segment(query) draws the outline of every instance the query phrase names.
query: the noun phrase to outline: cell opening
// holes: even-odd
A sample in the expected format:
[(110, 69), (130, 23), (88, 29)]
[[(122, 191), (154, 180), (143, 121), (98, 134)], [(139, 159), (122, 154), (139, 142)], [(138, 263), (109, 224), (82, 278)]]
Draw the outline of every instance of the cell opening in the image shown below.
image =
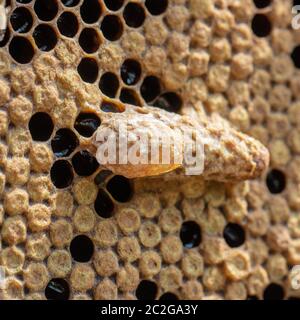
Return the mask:
[(145, 5), (150, 14), (155, 15), (159, 15), (163, 13), (167, 10), (168, 4), (168, 0), (146, 0), (145, 3)]
[(29, 130), (33, 140), (36, 141), (45, 141), (49, 140), (49, 139), (52, 134), (54, 126), (51, 117), (46, 113), (42, 112), (38, 112), (34, 114), (33, 114), (29, 122)]
[(115, 103), (108, 101), (103, 101), (101, 104), (101, 105), (100, 109), (105, 112), (111, 112), (116, 113), (121, 112), (119, 108)]
[(165, 110), (169, 112), (179, 113), (177, 112), (179, 112), (181, 108), (183, 103), (181, 97), (177, 94), (173, 92), (167, 92), (163, 94), (156, 99), (153, 104), (154, 106)]
[(34, 6), (34, 8), (35, 12), (40, 20), (45, 21), (49, 21), (53, 20), (56, 16), (58, 12), (58, 5), (56, 0), (36, 0)]
[(110, 170), (103, 170), (101, 171), (95, 176), (94, 181), (96, 185), (100, 185), (104, 184), (109, 177), (113, 174)]
[(80, 8), (80, 13), (83, 21), (88, 24), (96, 23), (99, 19), (102, 12), (100, 4), (98, 0), (84, 0), (84, 1)]
[(100, 126), (101, 122), (99, 118), (96, 114), (92, 113), (80, 113), (76, 119), (74, 127), (78, 132), (81, 135), (85, 137), (91, 137), (97, 129)]
[(86, 28), (84, 29), (83, 29), (79, 37), (79, 43), (83, 50), (87, 53), (93, 53), (97, 51), (100, 45), (100, 39), (98, 34), (96, 30), (92, 28)]
[(74, 7), (78, 5), (80, 1), (81, 0), (61, 0), (61, 2), (62, 2), (64, 6), (69, 7)]
[(99, 165), (95, 157), (94, 157), (86, 150), (82, 150), (78, 152), (72, 157), (72, 162), (74, 170), (79, 176), (84, 176), (84, 177), (92, 175), (97, 169), (98, 169)]
[(9, 52), (13, 59), (17, 62), (21, 64), (25, 64), (29, 63), (32, 59), (34, 55), (34, 49), (32, 45), (28, 39), (24, 37), (18, 36), (14, 36), (16, 37), (13, 37), (9, 45)]
[(293, 50), (291, 54), (291, 57), (296, 68), (300, 69), (300, 45), (298, 46), (296, 46)]
[(100, 217), (105, 218), (109, 218), (113, 216), (114, 210), (114, 204), (112, 200), (111, 200), (109, 196), (103, 189), (99, 189), (96, 200), (94, 204), (94, 207), (96, 212)]
[(99, 70), (98, 65), (96, 60), (92, 58), (83, 58), (79, 64), (77, 69), (80, 76), (84, 82), (90, 83), (94, 83), (96, 80), (98, 76), (98, 72)]
[(33, 24), (33, 20), (32, 16), (30, 12), (27, 8), (23, 7), (19, 7), (14, 10), (11, 15), (10, 20), (13, 30), (19, 33), (24, 33), (29, 32), (32, 27)]
[(51, 26), (44, 24), (39, 24), (35, 29), (33, 33), (33, 37), (38, 48), (42, 51), (50, 51), (56, 46), (57, 42), (57, 36), (55, 31)]
[(192, 221), (187, 221), (182, 224), (180, 231), (180, 238), (182, 242), (184, 247), (190, 249), (198, 246), (200, 243), (202, 239), (201, 231), (200, 227), (196, 222)]
[(268, 188), (271, 194), (278, 194), (284, 191), (284, 190), (286, 186), (286, 179), (285, 174), (281, 171), (276, 169), (272, 169), (267, 175), (266, 182)]
[(136, 290), (136, 296), (138, 300), (153, 300), (156, 298), (158, 290), (156, 283), (150, 280), (142, 280), (139, 284)]
[(270, 283), (265, 289), (263, 295), (263, 299), (266, 300), (283, 300), (284, 296), (285, 295), (284, 290), (281, 285), (274, 283)]
[(115, 175), (115, 176), (111, 178), (107, 184), (106, 188), (107, 190), (115, 200), (122, 203), (127, 202), (131, 199), (133, 195), (132, 184), (128, 178), (119, 175)]
[(16, 0), (17, 2), (23, 4), (27, 4), (31, 2), (33, 0)]
[(48, 301), (49, 300), (68, 300), (70, 295), (70, 291), (68, 282), (65, 280), (61, 278), (54, 278), (49, 281), (45, 289), (45, 295)]
[(70, 248), (70, 252), (73, 259), (78, 262), (88, 262), (92, 258), (94, 251), (94, 245), (91, 239), (88, 237), (84, 235), (78, 235), (71, 241)]
[(141, 106), (141, 103), (139, 98), (136, 92), (133, 90), (127, 88), (123, 88), (121, 91), (120, 96), (120, 100), (124, 103), (130, 104), (132, 105)]
[(117, 76), (114, 73), (110, 72), (106, 72), (101, 76), (99, 84), (99, 88), (102, 92), (102, 93), (111, 98), (114, 98), (116, 95), (119, 88), (119, 80)]
[(67, 128), (63, 128), (58, 130), (55, 135), (51, 142), (51, 146), (54, 154), (58, 157), (66, 157), (70, 155), (75, 149), (79, 144), (79, 143), (78, 139), (73, 131)]
[(65, 12), (61, 14), (57, 21), (57, 25), (60, 33), (65, 36), (68, 37), (72, 38), (73, 37), (77, 34), (79, 27), (78, 21), (76, 16), (71, 12)]
[(119, 17), (115, 15), (106, 15), (103, 20), (101, 24), (101, 30), (103, 34), (103, 35), (107, 40), (114, 41), (118, 40), (122, 35), (123, 31), (123, 25)]
[(124, 0), (104, 0), (105, 5), (109, 10), (113, 11), (117, 11), (123, 6)]
[(123, 14), (124, 19), (126, 23), (129, 27), (136, 28), (141, 27), (145, 20), (145, 13), (143, 8), (140, 4), (132, 2), (129, 2), (124, 9)]
[(161, 92), (161, 88), (160, 81), (157, 77), (153, 76), (147, 76), (143, 81), (143, 82), (140, 89), (141, 95), (145, 101), (146, 102), (148, 103), (151, 102), (159, 96)]
[(271, 4), (272, 0), (253, 0), (256, 7), (260, 9), (268, 7)]
[(121, 77), (124, 83), (128, 85), (135, 85), (139, 80), (141, 76), (142, 70), (140, 63), (138, 61), (131, 59), (126, 59), (123, 63), (121, 67)]
[(162, 294), (159, 299), (160, 300), (174, 300), (172, 301), (178, 300), (178, 299), (177, 295), (171, 292), (167, 292), (163, 294)]
[(272, 27), (271, 23), (268, 17), (264, 14), (257, 14), (253, 17), (252, 24), (252, 29), (254, 33), (257, 37), (266, 37), (271, 33)]
[(243, 228), (238, 224), (232, 223), (228, 223), (225, 227), (223, 232), (223, 236), (226, 242), (229, 246), (233, 248), (241, 246), (245, 241), (245, 232)]
[(50, 173), (51, 180), (54, 186), (60, 189), (70, 186), (73, 180), (74, 176), (71, 164), (66, 160), (59, 160), (55, 161), (51, 168)]

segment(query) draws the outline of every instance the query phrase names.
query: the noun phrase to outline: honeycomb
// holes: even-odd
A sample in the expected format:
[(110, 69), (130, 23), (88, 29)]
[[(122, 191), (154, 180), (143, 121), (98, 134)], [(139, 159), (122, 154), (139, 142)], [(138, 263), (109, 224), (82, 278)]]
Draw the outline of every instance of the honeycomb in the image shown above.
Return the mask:
[[(6, 285), (0, 292), (0, 299), (156, 299), (165, 300), (188, 299), (266, 299), (298, 299), (299, 291), (293, 289), (293, 267), (300, 264), (300, 60), (300, 34), (291, 28), (292, 8), (298, 1), (276, 0), (7, 0), (8, 27), (0, 43), (0, 216), (1, 239), (0, 264), (6, 271)], [(168, 111), (192, 116), (217, 112), (239, 130), (253, 136), (267, 146), (271, 155), (271, 166), (260, 179), (236, 183), (207, 182), (200, 177), (128, 179), (120, 175), (115, 175), (98, 164), (88, 143), (101, 123), (101, 113), (114, 112), (120, 102), (145, 107), (151, 105)]]

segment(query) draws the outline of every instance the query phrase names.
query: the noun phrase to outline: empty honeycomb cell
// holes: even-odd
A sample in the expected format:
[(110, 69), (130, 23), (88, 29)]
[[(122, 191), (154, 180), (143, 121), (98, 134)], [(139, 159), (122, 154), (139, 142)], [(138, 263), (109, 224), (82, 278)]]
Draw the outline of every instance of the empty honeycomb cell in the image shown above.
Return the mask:
[(265, 8), (271, 5), (272, 1), (273, 0), (253, 0), (254, 3), (256, 7), (260, 9)]
[(277, 194), (283, 192), (286, 186), (286, 179), (285, 175), (282, 171), (275, 169), (271, 169), (267, 175), (266, 179), (266, 183), (269, 190), (272, 194)]
[(177, 295), (171, 292), (166, 292), (160, 296), (159, 300), (164, 301), (168, 301), (166, 300), (173, 301), (178, 300), (178, 299)]
[(18, 2), (23, 4), (27, 4), (31, 2), (33, 0), (15, 0)]
[(99, 19), (102, 12), (102, 10), (100, 4), (98, 0), (84, 0), (83, 3), (80, 8), (80, 14), (84, 22), (89, 24), (96, 23)]
[(145, 3), (145, 5), (147, 9), (150, 13), (150, 14), (155, 15), (159, 15), (163, 13), (167, 10), (168, 4), (168, 0), (146, 0)]
[(177, 94), (173, 92), (166, 92), (158, 97), (154, 102), (153, 104), (154, 106), (165, 110), (170, 112), (174, 112), (178, 113), (179, 112), (181, 108), (183, 103), (181, 97)]
[(31, 28), (33, 23), (33, 19), (31, 14), (29, 10), (27, 8), (23, 7), (19, 7), (13, 11), (10, 17), (10, 22), (12, 26), (13, 30), (19, 33), (24, 33), (28, 32)]
[(136, 290), (136, 296), (138, 300), (155, 300), (156, 297), (158, 292), (157, 284), (154, 282), (150, 280), (142, 280), (139, 284)]
[(91, 137), (100, 125), (101, 122), (99, 118), (96, 114), (92, 113), (87, 113), (81, 112), (76, 119), (74, 126), (74, 127), (78, 132), (81, 135), (85, 137)]
[(89, 152), (85, 150), (82, 150), (78, 152), (72, 157), (72, 162), (74, 170), (79, 176), (89, 176), (91, 175), (98, 169), (99, 165), (95, 157), (92, 156)]
[(145, 13), (143, 8), (139, 3), (133, 2), (129, 2), (125, 7), (123, 12), (123, 16), (126, 23), (129, 27), (137, 28), (141, 26), (144, 23), (145, 19)]
[(257, 37), (266, 37), (270, 34), (272, 29), (272, 25), (268, 17), (264, 14), (261, 14), (259, 13), (255, 15), (252, 20), (252, 29), (254, 33)]
[(125, 177), (118, 175), (113, 176), (108, 182), (106, 187), (108, 191), (115, 200), (122, 203), (127, 202), (132, 198), (133, 194), (132, 184), (130, 180)]
[(94, 245), (91, 239), (88, 237), (84, 235), (77, 235), (71, 242), (70, 247), (70, 251), (73, 259), (78, 262), (87, 262), (92, 258), (94, 251)]
[(124, 83), (128, 85), (135, 85), (139, 80), (141, 76), (142, 71), (140, 63), (137, 61), (132, 59), (128, 59), (124, 61), (121, 67), (120, 74), (121, 72), (121, 77)]
[(121, 97), (119, 97), (122, 102), (125, 103), (138, 106), (141, 106), (141, 103), (137, 93), (133, 90), (127, 88), (123, 88), (121, 91), (120, 96)]
[(38, 48), (42, 51), (50, 51), (56, 46), (57, 42), (57, 36), (55, 30), (50, 26), (46, 24), (39, 24), (35, 29), (33, 33), (33, 37)]
[(184, 247), (189, 249), (195, 247), (197, 247), (200, 243), (202, 238), (200, 226), (195, 222), (193, 221), (187, 221), (182, 224), (180, 231), (180, 238), (182, 242)]
[(98, 76), (98, 72), (99, 70), (98, 65), (96, 60), (92, 58), (88, 58), (86, 57), (82, 59), (77, 68), (79, 74), (83, 81), (87, 82), (88, 83), (94, 83), (96, 80)]
[(93, 53), (97, 51), (100, 45), (100, 40), (99, 36), (97, 32), (94, 28), (84, 28), (81, 32), (80, 36), (79, 37), (79, 43), (83, 50), (87, 53)]
[(45, 289), (45, 295), (48, 301), (49, 300), (68, 300), (70, 295), (70, 290), (69, 285), (67, 281), (61, 278), (54, 278), (49, 281)]
[(101, 26), (101, 30), (103, 34), (103, 35), (107, 40), (114, 41), (118, 40), (122, 35), (123, 31), (123, 25), (119, 17), (115, 15), (106, 15), (102, 21)]
[(58, 12), (58, 4), (56, 0), (36, 0), (34, 6), (34, 8), (35, 12), (40, 20), (45, 21), (50, 21), (54, 19)]
[(56, 188), (65, 188), (71, 185), (71, 184), (73, 180), (74, 176), (71, 164), (68, 161), (64, 160), (58, 160), (52, 165), (51, 169), (50, 174), (52, 182)]
[(114, 211), (114, 204), (112, 200), (111, 200), (109, 196), (103, 189), (99, 189), (96, 200), (94, 204), (94, 207), (96, 212), (100, 217), (105, 218), (109, 218), (113, 215)]
[(228, 223), (224, 229), (223, 234), (223, 236), (226, 242), (229, 246), (233, 248), (241, 246), (245, 241), (245, 232), (243, 228), (238, 224), (232, 223)]
[(104, 0), (104, 3), (107, 8), (112, 11), (116, 11), (120, 9), (123, 6), (124, 0)]
[(61, 0), (61, 2), (62, 2), (64, 6), (69, 7), (74, 7), (78, 5), (80, 1), (81, 0)]
[(111, 112), (116, 113), (120, 112), (120, 108), (115, 103), (108, 101), (103, 101), (101, 104), (100, 109), (105, 112)]
[(45, 141), (49, 140), (49, 139), (52, 134), (54, 126), (51, 117), (46, 113), (42, 112), (38, 112), (34, 114), (33, 114), (29, 122), (29, 129), (33, 140), (38, 141)]
[(63, 12), (57, 20), (57, 25), (60, 33), (65, 36), (68, 37), (72, 38), (73, 37), (77, 34), (79, 28), (78, 21), (76, 15), (71, 12)]
[(111, 98), (115, 98), (116, 95), (119, 88), (119, 81), (118, 76), (111, 72), (106, 72), (101, 76), (99, 84), (99, 87), (102, 92), (102, 93)]
[(298, 46), (296, 46), (293, 50), (291, 54), (291, 57), (293, 61), (296, 68), (299, 69), (300, 67), (300, 45)]
[(113, 174), (110, 170), (102, 170), (95, 176), (94, 181), (96, 185), (100, 185), (104, 184), (107, 179)]
[(54, 153), (56, 157), (66, 157), (70, 155), (75, 149), (78, 145), (79, 143), (78, 139), (73, 131), (69, 129), (65, 128), (58, 130), (55, 135), (51, 141), (51, 145), (53, 152)]
[(265, 289), (263, 293), (263, 299), (266, 300), (283, 300), (284, 298), (285, 293), (284, 290), (281, 285), (280, 285), (276, 283), (270, 283)]
[(161, 91), (160, 79), (154, 76), (148, 76), (146, 77), (145, 77), (141, 86), (140, 91), (143, 98), (147, 103), (152, 101), (160, 95)]
[(31, 43), (27, 38), (19, 36), (14, 36), (10, 42), (9, 47), (9, 52), (13, 59), (17, 62), (21, 64), (25, 64), (29, 63), (32, 59), (34, 55), (34, 49)]

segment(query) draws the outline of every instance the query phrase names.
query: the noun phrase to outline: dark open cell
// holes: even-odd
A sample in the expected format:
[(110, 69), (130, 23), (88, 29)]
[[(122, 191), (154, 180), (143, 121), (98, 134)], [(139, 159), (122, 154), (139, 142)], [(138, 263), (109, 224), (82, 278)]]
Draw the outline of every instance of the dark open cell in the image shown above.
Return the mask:
[(260, 9), (260, 8), (264, 8), (267, 7), (271, 4), (272, 0), (253, 0), (256, 7)]
[(182, 106), (182, 101), (181, 97), (177, 94), (173, 92), (166, 92), (160, 96), (155, 100), (153, 105), (156, 107), (163, 109), (170, 112), (178, 113), (180, 110)]
[(55, 135), (51, 142), (52, 149), (54, 154), (58, 157), (65, 157), (70, 155), (75, 149), (78, 146), (79, 142), (75, 134), (72, 130), (65, 128), (58, 130)]
[(54, 126), (51, 117), (46, 113), (42, 112), (38, 112), (38, 113), (33, 114), (29, 122), (29, 129), (33, 140), (36, 141), (47, 141), (50, 137), (53, 131)]
[(61, 2), (62, 2), (64, 6), (69, 7), (73, 7), (78, 5), (80, 1), (81, 0), (61, 0)]
[(102, 92), (103, 93), (107, 96), (111, 98), (113, 98), (116, 96), (119, 86), (119, 82), (118, 78), (114, 73), (110, 72), (106, 72), (101, 76), (99, 84), (99, 87)]
[(57, 36), (55, 31), (51, 26), (44, 24), (39, 24), (35, 29), (33, 33), (33, 37), (38, 48), (42, 51), (49, 51), (53, 49), (56, 46), (57, 42)]
[(79, 64), (77, 69), (80, 76), (81, 76), (82, 80), (88, 83), (94, 83), (96, 80), (98, 76), (98, 72), (99, 70), (98, 65), (96, 60), (92, 58), (83, 58)]
[(56, 0), (36, 0), (34, 5), (34, 9), (39, 19), (43, 21), (50, 21), (54, 19), (58, 12), (58, 5)]
[(249, 296), (248, 295), (247, 300), (259, 300), (257, 296)]
[(132, 105), (141, 106), (141, 103), (136, 92), (133, 90), (125, 88), (124, 87), (121, 91), (120, 96), (120, 100), (124, 103), (130, 104)]
[(168, 0), (146, 0), (145, 3), (145, 5), (148, 11), (153, 15), (159, 15), (165, 12), (168, 6)]
[(264, 14), (257, 14), (253, 17), (252, 24), (252, 29), (254, 33), (257, 37), (267, 37), (270, 33), (272, 29), (272, 26), (270, 21), (268, 17)]
[(139, 80), (142, 72), (140, 63), (137, 61), (132, 59), (128, 59), (124, 61), (121, 67), (121, 77), (125, 84), (129, 85), (133, 85), (137, 83)]
[(33, 24), (33, 20), (32, 16), (30, 12), (27, 8), (23, 7), (18, 7), (13, 11), (11, 15), (10, 20), (12, 27), (16, 32), (20, 33), (24, 33), (28, 32), (31, 28)]
[(76, 119), (74, 127), (78, 132), (81, 135), (85, 137), (91, 137), (100, 125), (101, 122), (99, 118), (96, 114), (92, 113), (80, 113)]
[(115, 11), (119, 10), (122, 6), (124, 2), (124, 0), (104, 0), (105, 5), (108, 9), (112, 11)]
[(106, 15), (103, 20), (101, 24), (101, 30), (103, 34), (103, 35), (107, 40), (114, 41), (118, 40), (122, 35), (123, 31), (123, 26), (121, 21), (119, 17), (115, 15)]
[(283, 300), (284, 296), (284, 290), (281, 285), (274, 283), (270, 283), (265, 289), (263, 295), (264, 300)]
[(99, 165), (95, 157), (92, 156), (89, 152), (85, 150), (82, 150), (78, 152), (72, 157), (72, 161), (73, 167), (76, 173), (80, 176), (89, 176), (91, 175), (98, 169)]
[(153, 76), (149, 76), (144, 79), (140, 89), (141, 94), (145, 102), (150, 102), (157, 98), (161, 92), (161, 88), (160, 81), (157, 77)]
[(49, 281), (45, 289), (45, 295), (48, 301), (49, 300), (67, 300), (69, 299), (70, 291), (69, 286), (67, 281), (61, 278), (54, 278)]
[(266, 179), (266, 183), (270, 193), (275, 194), (281, 193), (285, 188), (286, 186), (286, 179), (285, 174), (281, 171), (276, 169), (272, 169), (268, 174)]
[(70, 163), (68, 161), (64, 160), (58, 160), (54, 162), (50, 171), (50, 175), (52, 182), (56, 188), (65, 188), (71, 185), (72, 182), (74, 177), (72, 167)]
[(29, 63), (32, 59), (34, 55), (34, 50), (32, 45), (28, 39), (24, 37), (18, 36), (14, 36), (16, 37), (13, 37), (9, 45), (9, 52), (13, 59), (17, 62), (21, 64), (25, 64)]
[(291, 54), (291, 57), (294, 63), (295, 67), (299, 69), (300, 67), (300, 45), (298, 46), (296, 46), (293, 50)]
[(99, 172), (94, 179), (94, 181), (96, 185), (100, 185), (104, 183), (113, 173), (109, 170), (103, 170)]
[(31, 2), (33, 0), (15, 0), (18, 2), (23, 4), (27, 4)]
[(101, 104), (101, 105), (100, 109), (105, 112), (111, 112), (116, 113), (120, 112), (120, 111), (117, 105), (112, 102), (107, 101), (103, 101)]
[(97, 22), (100, 17), (102, 11), (101, 8), (100, 4), (98, 0), (84, 0), (84, 1), (80, 8), (80, 13), (83, 21), (89, 24), (91, 24)]
[(94, 245), (91, 239), (88, 237), (84, 235), (78, 235), (71, 241), (70, 248), (70, 252), (72, 256), (73, 259), (78, 262), (88, 262), (92, 257), (94, 250)]
[(184, 247), (189, 249), (195, 247), (197, 247), (200, 243), (202, 239), (201, 231), (200, 227), (196, 222), (192, 221), (187, 221), (182, 224), (180, 232), (180, 238), (182, 242)]
[(107, 190), (116, 201), (124, 203), (125, 202), (129, 201), (132, 197), (133, 193), (131, 181), (125, 177), (119, 175), (115, 175), (115, 176), (111, 178), (107, 184)]
[(96, 212), (100, 217), (104, 218), (108, 218), (112, 217), (114, 210), (114, 204), (112, 200), (111, 200), (109, 196), (103, 189), (99, 189), (96, 200), (94, 204), (94, 207)]
[(127, 25), (133, 28), (137, 28), (141, 26), (144, 22), (145, 18), (145, 13), (143, 8), (140, 4), (133, 2), (129, 2), (124, 9), (123, 14), (124, 19)]
[(223, 232), (223, 236), (226, 242), (229, 246), (233, 248), (241, 246), (245, 241), (245, 232), (243, 228), (238, 224), (232, 223), (228, 223), (225, 227)]
[(96, 30), (92, 28), (86, 28), (82, 30), (82, 31), (79, 38), (79, 43), (83, 50), (88, 53), (93, 53), (97, 51), (99, 47), (100, 43), (100, 39), (98, 34)]
[(142, 280), (139, 284), (136, 290), (136, 296), (138, 300), (154, 300), (156, 297), (158, 290), (156, 283), (150, 280)]
[(170, 292), (165, 292), (167, 293), (162, 294), (159, 299), (160, 300), (178, 300), (178, 298), (174, 293)]
[(294, 0), (293, 2), (293, 6), (300, 5), (300, 0)]
[(61, 14), (57, 21), (57, 25), (60, 33), (65, 36), (68, 37), (72, 38), (73, 37), (77, 34), (79, 26), (78, 23), (77, 17), (71, 12), (65, 12)]

